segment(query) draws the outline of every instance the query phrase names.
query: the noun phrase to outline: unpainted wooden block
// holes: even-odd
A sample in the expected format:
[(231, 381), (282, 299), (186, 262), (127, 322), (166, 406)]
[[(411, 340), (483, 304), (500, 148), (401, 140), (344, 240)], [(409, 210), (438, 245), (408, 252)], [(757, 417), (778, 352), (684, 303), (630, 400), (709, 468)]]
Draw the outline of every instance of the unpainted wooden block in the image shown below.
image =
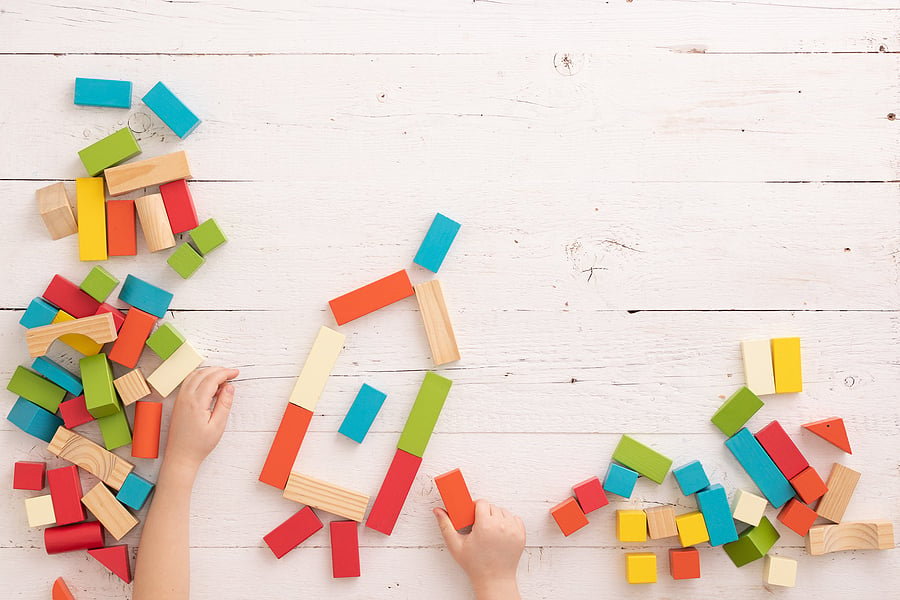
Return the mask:
[(726, 446), (753, 480), (762, 493), (774, 507), (778, 508), (795, 495), (794, 491), (788, 481), (748, 429), (744, 428), (724, 442)]
[(651, 508), (645, 510), (650, 540), (654, 540), (677, 536), (678, 532), (675, 517), (674, 506), (659, 506)]
[(54, 525), (56, 521), (53, 504), (51, 496), (49, 494), (25, 499), (25, 508), (29, 527), (40, 527)]
[(414, 286), (416, 297), (418, 302), (433, 360), (435, 365), (441, 365), (461, 359), (459, 351), (439, 280), (432, 280), (427, 282)]
[(795, 587), (797, 575), (797, 561), (791, 558), (768, 555), (765, 558), (763, 579), (766, 584), (784, 587)]
[(96, 344), (101, 344), (116, 340), (118, 335), (112, 315), (108, 313), (104, 313), (69, 321), (65, 321), (30, 329), (26, 333), (26, 342), (28, 346), (29, 352), (32, 357), (45, 356), (53, 341), (65, 335), (76, 334), (87, 337)]
[(740, 342), (745, 378), (745, 386), (758, 396), (773, 394), (776, 393), (770, 340), (766, 339), (759, 340), (747, 340)]
[(186, 341), (147, 378), (147, 382), (163, 397), (169, 396), (177, 386), (181, 384), (187, 376), (201, 365), (205, 359)]
[(78, 226), (64, 184), (60, 182), (37, 190), (36, 195), (39, 213), (52, 239), (57, 240), (78, 232)]
[(841, 521), (862, 473), (835, 462), (826, 484), (827, 490), (820, 500), (816, 510), (819, 516), (836, 523)]
[(74, 464), (95, 476), (114, 489), (120, 489), (127, 476), (134, 468), (132, 464), (119, 457), (80, 435), (60, 426), (48, 446), (49, 452)]
[(370, 496), (295, 472), (291, 472), (283, 494), (284, 498), (322, 510), (360, 523), (364, 517)]
[(185, 151), (178, 151), (172, 153), (152, 158), (108, 168), (104, 172), (110, 196), (117, 196), (143, 188), (167, 183), (181, 179), (191, 179), (191, 174)]
[(892, 521), (847, 522), (836, 524), (817, 525), (810, 528), (806, 540), (806, 550), (811, 555), (820, 555), (828, 553), (853, 550), (878, 550), (893, 549), (895, 545)]
[(135, 200), (135, 205), (141, 226), (150, 253), (174, 247), (176, 243), (167, 216), (161, 194), (150, 194)]
[[(77, 351), (85, 356), (93, 356), (99, 354), (103, 348), (104, 343), (99, 343), (84, 335), (77, 334), (68, 334), (59, 336), (58, 341)], [(52, 321), (52, 324), (68, 323), (77, 320), (73, 316), (63, 310), (59, 310)], [(97, 315), (105, 313), (98, 308)], [(116, 328), (118, 334), (119, 327), (117, 323)], [(116, 322), (114, 313), (113, 315), (114, 324)]]
[(135, 369), (118, 378), (113, 380), (114, 385), (124, 405), (127, 406), (150, 395), (151, 391), (140, 369)]
[(104, 484), (100, 482), (82, 497), (82, 502), (89, 511), (101, 522), (103, 526), (116, 540), (120, 539), (138, 524), (138, 520), (118, 501)]

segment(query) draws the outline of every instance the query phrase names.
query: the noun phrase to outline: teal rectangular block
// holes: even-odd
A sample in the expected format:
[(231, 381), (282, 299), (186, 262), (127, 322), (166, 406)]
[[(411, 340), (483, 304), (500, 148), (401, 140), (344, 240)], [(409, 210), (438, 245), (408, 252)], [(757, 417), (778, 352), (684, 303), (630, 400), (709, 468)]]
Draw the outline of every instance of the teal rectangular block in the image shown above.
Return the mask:
[(696, 493), (708, 487), (710, 482), (700, 461), (695, 460), (673, 470), (673, 473), (680, 488), (685, 496)]
[(83, 387), (81, 379), (71, 373), (56, 363), (45, 357), (37, 357), (32, 365), (32, 369), (75, 396), (80, 396), (83, 391)]
[(97, 419), (121, 412), (122, 407), (114, 387), (111, 367), (105, 354), (101, 353), (96, 355), (81, 359), (80, 364), (86, 407), (89, 413)]
[(160, 318), (164, 318), (173, 298), (172, 294), (129, 274), (126, 279), (119, 293), (119, 299), (128, 304), (145, 312)]
[(155, 485), (131, 471), (116, 495), (116, 497), (121, 503), (136, 510), (140, 510), (143, 506)]
[(363, 384), (339, 429), (339, 433), (359, 443), (363, 441), (373, 422), (384, 402), (386, 394), (367, 384)]
[(38, 406), (24, 398), (19, 397), (8, 415), (7, 419), (23, 431), (48, 443), (52, 440), (58, 428), (63, 425), (63, 419)]
[(41, 298), (34, 298), (30, 303), (19, 322), (23, 326), (29, 329), (51, 324), (59, 311), (59, 309)]
[(160, 80), (143, 98), (143, 102), (177, 135), (181, 138), (186, 138), (202, 121)]
[(125, 411), (121, 406), (118, 412), (97, 419), (98, 424), (103, 438), (105, 447), (110, 450), (133, 443), (132, 442), (132, 434), (129, 422)]
[(77, 153), (89, 175), (96, 176), (108, 168), (120, 163), (141, 153), (141, 149), (129, 128), (125, 127), (85, 148)]
[(612, 459), (646, 477), (661, 485), (673, 461), (658, 452), (627, 435), (623, 435), (620, 440), (613, 454)]
[(459, 223), (440, 213), (437, 213), (414, 259), (415, 263), (433, 272), (437, 273), (445, 258), (461, 226)]
[(697, 502), (705, 521), (709, 536), (709, 542), (712, 547), (736, 541), (738, 537), (726, 492), (721, 484), (714, 484), (697, 494)]
[(105, 302), (108, 297), (119, 283), (118, 279), (101, 266), (98, 265), (93, 267), (80, 285), (80, 289), (101, 303)]
[(190, 231), (190, 235), (197, 247), (197, 249), (201, 255), (206, 255), (227, 241), (226, 237), (214, 219), (210, 218), (195, 228)]
[(452, 384), (452, 381), (433, 372), (427, 372), (424, 379), (400, 437), (397, 448), (418, 457), (422, 458)]
[(147, 338), (146, 345), (164, 361), (168, 358), (185, 342), (185, 338), (174, 326), (169, 323), (164, 323), (152, 334)]
[(794, 489), (756, 439), (747, 428), (743, 428), (724, 443), (772, 505), (777, 508), (781, 506), (795, 495)]
[(65, 398), (66, 390), (41, 376), (19, 365), (15, 371), (7, 386), (9, 391), (28, 400), (51, 413), (57, 412), (60, 402)]
[(79, 105), (118, 108), (131, 108), (132, 81), (85, 78), (78, 77), (75, 81), (74, 104)]
[(763, 406), (763, 401), (745, 386), (737, 391), (727, 400), (721, 406), (714, 414), (711, 420), (726, 436), (732, 436), (745, 425), (748, 420)]

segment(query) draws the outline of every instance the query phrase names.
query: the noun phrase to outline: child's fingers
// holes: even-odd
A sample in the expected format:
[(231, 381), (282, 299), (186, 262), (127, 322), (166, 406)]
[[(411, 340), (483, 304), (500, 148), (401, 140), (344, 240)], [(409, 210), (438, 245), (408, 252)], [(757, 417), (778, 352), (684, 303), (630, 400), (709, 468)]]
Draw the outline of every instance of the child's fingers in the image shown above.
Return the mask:
[(196, 391), (200, 398), (212, 398), (218, 388), (227, 381), (236, 377), (240, 372), (236, 369), (228, 369), (221, 367), (210, 367), (201, 371), (199, 376), (194, 382)]
[(210, 423), (214, 426), (217, 431), (224, 431), (225, 426), (233, 404), (234, 394), (234, 386), (230, 384), (226, 384), (219, 389), (217, 400), (210, 417)]
[(483, 522), (490, 519), (492, 513), (491, 510), (491, 504), (485, 500), (481, 499), (476, 501), (475, 508), (476, 524), (479, 522)]
[(447, 513), (442, 509), (434, 507), (433, 512), (437, 520), (443, 538), (452, 555), (456, 556), (461, 549), (462, 545), (462, 535), (457, 532), (453, 527), (452, 523)]

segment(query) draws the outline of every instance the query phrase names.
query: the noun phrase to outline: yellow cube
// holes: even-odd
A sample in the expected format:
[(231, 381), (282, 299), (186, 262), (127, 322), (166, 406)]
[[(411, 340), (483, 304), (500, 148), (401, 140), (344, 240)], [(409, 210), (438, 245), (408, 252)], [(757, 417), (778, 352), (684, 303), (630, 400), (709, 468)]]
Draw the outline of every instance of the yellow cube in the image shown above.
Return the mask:
[(802, 377), (800, 343), (800, 338), (775, 338), (771, 339), (772, 356), (776, 393), (802, 392)]
[(647, 522), (646, 513), (642, 510), (616, 510), (616, 531), (617, 539), (622, 542), (645, 542), (647, 539)]
[(629, 584), (653, 583), (657, 582), (657, 566), (656, 555), (651, 552), (639, 552), (637, 553), (626, 553), (626, 576)]
[(685, 547), (694, 546), (703, 542), (709, 541), (709, 536), (704, 517), (701, 512), (697, 511), (677, 516), (676, 521), (680, 543)]

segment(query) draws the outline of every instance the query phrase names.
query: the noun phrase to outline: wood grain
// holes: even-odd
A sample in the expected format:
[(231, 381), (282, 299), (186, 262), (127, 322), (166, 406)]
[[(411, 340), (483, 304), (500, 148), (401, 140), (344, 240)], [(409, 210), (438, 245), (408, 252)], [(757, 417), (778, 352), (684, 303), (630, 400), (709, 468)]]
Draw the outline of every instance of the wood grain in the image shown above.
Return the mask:
[(833, 552), (856, 550), (881, 550), (894, 548), (894, 541), (893, 524), (889, 521), (872, 521), (868, 522), (847, 522), (831, 525), (819, 525), (811, 527), (806, 538), (806, 548), (808, 553), (815, 556)]
[(138, 521), (115, 497), (101, 481), (84, 495), (81, 500), (85, 506), (102, 524), (105, 529), (118, 541), (137, 525)]
[(128, 406), (139, 400), (143, 399), (151, 393), (149, 386), (140, 369), (135, 369), (113, 380), (113, 383), (122, 401), (123, 405)]
[(359, 522), (363, 519), (368, 504), (369, 496), (340, 487), (325, 481), (313, 478), (293, 471), (289, 478), (283, 494), (284, 498), (322, 510), (326, 512)]
[(37, 327), (28, 330), (25, 337), (31, 357), (37, 357), (45, 355), (54, 341), (59, 338), (66, 335), (78, 335), (85, 336), (94, 342), (100, 344), (113, 341), (118, 337), (112, 314), (108, 313), (103, 314)]
[(169, 222), (161, 194), (150, 194), (136, 199), (135, 206), (147, 246), (151, 253), (174, 247), (176, 243)]
[(819, 516), (837, 523), (841, 522), (861, 476), (860, 472), (839, 463), (835, 463), (826, 481), (826, 485), (828, 489), (819, 501), (816, 510)]
[(133, 470), (134, 466), (111, 452), (106, 450), (90, 440), (60, 426), (47, 448), (49, 452), (78, 466), (116, 490), (120, 488), (128, 474)]
[(433, 360), (435, 365), (440, 365), (459, 360), (460, 355), (452, 325), (439, 280), (432, 280), (414, 286), (415, 293)]

